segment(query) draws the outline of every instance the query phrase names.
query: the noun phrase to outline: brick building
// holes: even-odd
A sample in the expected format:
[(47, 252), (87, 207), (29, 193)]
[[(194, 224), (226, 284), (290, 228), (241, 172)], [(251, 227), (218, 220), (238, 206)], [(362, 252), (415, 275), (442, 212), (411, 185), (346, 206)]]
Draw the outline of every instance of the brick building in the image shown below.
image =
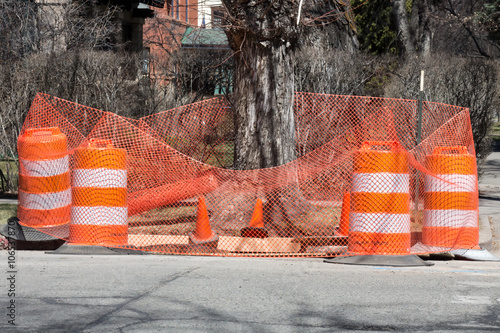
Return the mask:
[(149, 61), (149, 73), (150, 77), (166, 81), (172, 80), (176, 74), (175, 57), (181, 56), (182, 52), (191, 52), (195, 50), (201, 50), (228, 49), (226, 35), (219, 27), (223, 24), (224, 10), (220, 0), (166, 0), (163, 8), (155, 8), (154, 18), (147, 18), (144, 30), (144, 40), (145, 50), (148, 54)]

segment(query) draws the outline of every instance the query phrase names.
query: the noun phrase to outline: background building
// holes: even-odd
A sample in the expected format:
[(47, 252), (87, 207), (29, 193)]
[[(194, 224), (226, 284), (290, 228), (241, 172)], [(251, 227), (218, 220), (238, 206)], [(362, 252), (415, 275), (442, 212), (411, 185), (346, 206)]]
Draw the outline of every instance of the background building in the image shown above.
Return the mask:
[[(145, 51), (149, 60), (148, 65), (149, 77), (154, 80), (159, 80), (162, 84), (173, 83), (178, 88), (191, 93), (196, 92), (203, 95), (216, 94), (226, 92), (229, 85), (228, 76), (222, 77), (223, 73), (229, 73), (231, 64), (223, 62), (228, 56), (229, 47), (225, 33), (221, 28), (223, 24), (224, 12), (221, 1), (215, 0), (167, 0), (163, 7), (154, 10), (154, 17), (147, 19), (144, 31)], [(222, 87), (221, 82), (225, 82)]]

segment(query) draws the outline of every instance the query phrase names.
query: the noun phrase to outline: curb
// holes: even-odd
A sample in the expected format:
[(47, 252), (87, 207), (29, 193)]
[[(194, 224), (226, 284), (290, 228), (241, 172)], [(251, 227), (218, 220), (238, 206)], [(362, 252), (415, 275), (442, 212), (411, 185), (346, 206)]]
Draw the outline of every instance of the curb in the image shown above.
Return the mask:
[(0, 204), (11, 204), (18, 205), (18, 199), (8, 198), (0, 198)]
[(500, 200), (500, 186), (498, 185), (484, 184), (479, 184), (478, 186), (478, 190), (479, 198), (486, 199), (496, 200)]
[(479, 197), (479, 199), (495, 200), (499, 200), (500, 202), (500, 195), (499, 195), (495, 192), (496, 193), (486, 192), (481, 192), (478, 197)]
[(129, 248), (113, 247), (109, 247), (98, 245), (85, 245), (77, 244), (65, 243), (57, 249), (53, 251), (44, 253), (48, 254), (69, 255), (147, 255), (151, 253)]
[(492, 234), (489, 216), (485, 215), (480, 215), (479, 218), (479, 245), (482, 249), (491, 250), (492, 240)]

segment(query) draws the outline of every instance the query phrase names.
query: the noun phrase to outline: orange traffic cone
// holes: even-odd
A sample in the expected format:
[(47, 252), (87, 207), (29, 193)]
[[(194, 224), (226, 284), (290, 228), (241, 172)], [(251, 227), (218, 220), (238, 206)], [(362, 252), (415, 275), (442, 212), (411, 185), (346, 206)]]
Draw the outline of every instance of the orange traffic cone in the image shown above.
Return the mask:
[(241, 236), (244, 237), (260, 238), (264, 238), (268, 237), (268, 233), (264, 226), (263, 217), (263, 204), (262, 199), (258, 198), (248, 227), (243, 228), (241, 231)]
[(209, 220), (208, 213), (205, 202), (205, 198), (203, 196), (199, 197), (197, 219), (196, 226), (194, 231), (189, 234), (189, 238), (192, 243), (197, 245), (215, 242), (217, 242), (219, 237), (211, 229)]
[(349, 230), (349, 225), (350, 203), (350, 192), (346, 192), (343, 198), (343, 202), (341, 210), (339, 226), (337, 230), (337, 234), (340, 236), (348, 236)]

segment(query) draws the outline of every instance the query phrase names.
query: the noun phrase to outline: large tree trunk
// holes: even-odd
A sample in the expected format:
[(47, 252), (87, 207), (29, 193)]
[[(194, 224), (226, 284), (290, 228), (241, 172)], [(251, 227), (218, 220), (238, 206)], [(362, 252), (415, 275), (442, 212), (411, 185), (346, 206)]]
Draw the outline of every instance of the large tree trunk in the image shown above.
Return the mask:
[(282, 165), (295, 159), (295, 133), (293, 107), (294, 91), (293, 60), (289, 44), (281, 42), (265, 42), (251, 41), (256, 36), (247, 36), (248, 40), (242, 47), (242, 52), (236, 57), (236, 75), (234, 100), (236, 137), (235, 152), (235, 165), (237, 169), (259, 169)]
[[(219, 212), (213, 211), (213, 219), (218, 221), (217, 225), (226, 233), (247, 226), (252, 209), (257, 197), (265, 200), (265, 223), (270, 235), (287, 236), (297, 236), (307, 234), (299, 221), (305, 221), (304, 214), (314, 208), (301, 194), (298, 181), (298, 173), (294, 164), (281, 168), (271, 170), (265, 169), (286, 164), (296, 159), (294, 107), (294, 65), (295, 49), (299, 46), (298, 37), (301, 24), (297, 17), (301, 0), (222, 0), (228, 12), (229, 25), (226, 30), (231, 48), (234, 52), (235, 70), (234, 94), (232, 98), (236, 134), (235, 143), (235, 168), (240, 170), (261, 169), (267, 170), (237, 174), (238, 176), (220, 187), (232, 192), (231, 198), (225, 198), (225, 206)], [(326, 35), (319, 39), (334, 42), (335, 38), (327, 37), (327, 30), (322, 27), (306, 29), (306, 33), (314, 31)], [(320, 13), (308, 13), (308, 21), (315, 14), (319, 17), (326, 13), (318, 8)], [(308, 2), (308, 11), (313, 8), (314, 3)], [(271, 178), (273, 183), (281, 185), (267, 186)], [(301, 45), (309, 45), (310, 37)], [(320, 22), (312, 22), (313, 27)], [(337, 2), (332, 0), (332, 6)]]
[(334, 0), (319, 1), (279, 0), (222, 0), (228, 12), (228, 25), (226, 30), (231, 48), (234, 52), (235, 68), (235, 77), (233, 103), (235, 114), (236, 141), (235, 146), (235, 169), (257, 169), (278, 166), (294, 160), (296, 156), (293, 106), (294, 90), (294, 65), (296, 48), (317, 48), (326, 53), (338, 49), (352, 51), (357, 48), (357, 42), (354, 32), (354, 19), (349, 2)]
[[(235, 168), (241, 170), (264, 169), (286, 164), (296, 159), (294, 109), (294, 51), (299, 28), (297, 24), (298, 1), (282, 0), (262, 0), (256, 1), (222, 0), (228, 11), (231, 24), (226, 30), (231, 47), (234, 52), (235, 69), (234, 94), (232, 98), (235, 127)], [(247, 226), (255, 202), (258, 197), (264, 200), (267, 214), (265, 223), (270, 235), (288, 235), (295, 234), (293, 224), (299, 214), (303, 213), (307, 202), (301, 195), (298, 186), (298, 176), (290, 166), (277, 170), (271, 175), (265, 170), (241, 174), (222, 186), (231, 190), (232, 195), (221, 212), (213, 212), (214, 219), (219, 219), (218, 224), (225, 233)], [(265, 187), (270, 177), (283, 180), (287, 177), (282, 187), (272, 188)]]
[(283, 165), (295, 159), (295, 135), (293, 105), (294, 91), (293, 50), (298, 29), (293, 19), (297, 12), (297, 3), (293, 1), (236, 1), (224, 0), (234, 22), (227, 32), (231, 46), (235, 53), (235, 76), (233, 105), (235, 112), (236, 141), (235, 146), (235, 168), (240, 169), (257, 169)]

